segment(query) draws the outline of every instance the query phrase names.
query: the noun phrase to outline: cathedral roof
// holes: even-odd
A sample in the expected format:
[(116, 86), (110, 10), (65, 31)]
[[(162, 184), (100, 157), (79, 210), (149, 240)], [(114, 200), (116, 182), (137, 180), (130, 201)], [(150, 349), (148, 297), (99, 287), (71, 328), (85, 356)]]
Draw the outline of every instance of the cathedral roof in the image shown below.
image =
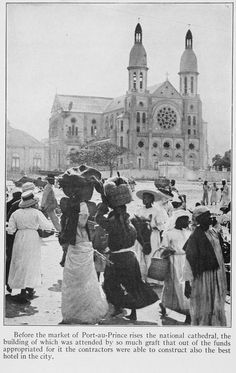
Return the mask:
[(30, 147), (44, 147), (44, 144), (33, 137), (26, 132), (18, 129), (13, 128), (13, 127), (8, 124), (7, 127), (7, 146), (10, 147), (25, 147), (23, 146)]
[(109, 112), (117, 110), (124, 108), (124, 103), (126, 95), (124, 95), (113, 99), (107, 106), (104, 111), (107, 112)]
[(55, 98), (52, 110), (59, 108), (63, 110), (63, 111), (67, 111), (87, 113), (103, 113), (107, 105), (111, 102), (112, 98), (88, 96), (63, 95), (57, 94)]
[[(177, 99), (181, 98), (182, 100), (182, 96), (179, 93), (170, 82), (171, 81), (167, 80), (166, 81), (162, 83), (157, 85), (149, 88), (149, 89), (150, 93), (154, 96), (166, 98), (173, 98)], [(152, 90), (150, 90), (150, 88), (152, 88)]]

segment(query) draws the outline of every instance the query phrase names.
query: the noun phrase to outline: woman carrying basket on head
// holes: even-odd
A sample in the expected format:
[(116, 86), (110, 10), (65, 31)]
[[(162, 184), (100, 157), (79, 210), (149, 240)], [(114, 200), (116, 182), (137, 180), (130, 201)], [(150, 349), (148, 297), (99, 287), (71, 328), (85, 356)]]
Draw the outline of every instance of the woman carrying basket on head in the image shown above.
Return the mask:
[(64, 211), (65, 217), (59, 237), (60, 244), (68, 246), (64, 267), (62, 287), (62, 308), (63, 324), (95, 324), (102, 320), (107, 314), (108, 310), (108, 304), (105, 296), (98, 281), (94, 263), (94, 252), (90, 238), (88, 227), (88, 218), (89, 216), (88, 203), (92, 196), (94, 187), (92, 179), (91, 181), (92, 176), (101, 177), (101, 175), (97, 170), (83, 166), (83, 171), (72, 169), (66, 171), (59, 179), (59, 184), (63, 191), (67, 197), (63, 197)]
[[(130, 188), (124, 179), (118, 177), (106, 181), (103, 188), (100, 184), (100, 191), (103, 202), (99, 208), (96, 216), (96, 220), (99, 225), (107, 231), (108, 235), (108, 246), (110, 250), (110, 259), (113, 264), (105, 268), (104, 277), (104, 288), (108, 301), (114, 305), (115, 309), (114, 315), (121, 313), (123, 308), (131, 309), (131, 313), (127, 318), (134, 321), (137, 320), (136, 309), (142, 308), (154, 303), (159, 299), (156, 293), (146, 284), (142, 280), (139, 265), (134, 252), (134, 245), (137, 235), (135, 228), (130, 222), (129, 215), (126, 211), (126, 204), (132, 201), (132, 197)], [(112, 209), (110, 212), (108, 206)], [(108, 216), (103, 216), (109, 213)]]

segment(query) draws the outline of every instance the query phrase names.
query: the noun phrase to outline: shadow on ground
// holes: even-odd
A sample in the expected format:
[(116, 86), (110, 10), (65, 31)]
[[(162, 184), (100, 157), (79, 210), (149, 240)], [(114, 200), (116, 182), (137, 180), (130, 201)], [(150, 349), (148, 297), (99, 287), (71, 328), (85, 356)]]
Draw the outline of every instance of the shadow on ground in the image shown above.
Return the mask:
[(17, 303), (14, 299), (9, 293), (5, 298), (5, 317), (8, 318), (12, 318), (26, 316), (30, 316), (35, 314), (39, 312), (37, 308), (38, 307), (33, 307), (30, 302), (28, 302), (24, 304)]
[(62, 280), (58, 280), (56, 284), (55, 282), (51, 287), (48, 288), (49, 291), (57, 292), (61, 292), (62, 282)]

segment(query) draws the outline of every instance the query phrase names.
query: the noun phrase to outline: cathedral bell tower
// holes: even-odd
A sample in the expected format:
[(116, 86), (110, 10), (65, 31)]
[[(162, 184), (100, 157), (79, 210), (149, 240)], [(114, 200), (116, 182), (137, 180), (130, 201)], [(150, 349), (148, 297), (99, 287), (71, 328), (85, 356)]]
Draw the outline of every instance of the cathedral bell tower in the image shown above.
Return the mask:
[(193, 50), (193, 39), (192, 34), (190, 30), (188, 30), (186, 34), (185, 41), (185, 50), (182, 55), (181, 57), (180, 66), (180, 70), (179, 74), (180, 78), (180, 92), (182, 96), (184, 96), (193, 97), (197, 95), (197, 81), (199, 73), (198, 72), (197, 63), (197, 59), (195, 54)]
[(145, 49), (142, 43), (142, 29), (140, 24), (138, 23), (135, 29), (134, 41), (134, 45), (130, 51), (128, 71), (129, 71), (129, 85), (128, 92), (130, 93), (132, 92), (145, 93), (147, 88), (147, 70), (148, 72), (147, 63), (147, 57)]

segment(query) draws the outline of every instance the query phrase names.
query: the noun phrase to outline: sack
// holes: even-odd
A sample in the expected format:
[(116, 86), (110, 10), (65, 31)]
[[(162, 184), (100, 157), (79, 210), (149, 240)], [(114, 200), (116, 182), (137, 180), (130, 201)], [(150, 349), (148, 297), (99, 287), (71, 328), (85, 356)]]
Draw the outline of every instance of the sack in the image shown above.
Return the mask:
[(148, 270), (148, 277), (159, 281), (164, 281), (169, 271), (169, 264), (170, 266), (169, 258), (156, 258), (152, 257), (151, 262), (151, 264)]

